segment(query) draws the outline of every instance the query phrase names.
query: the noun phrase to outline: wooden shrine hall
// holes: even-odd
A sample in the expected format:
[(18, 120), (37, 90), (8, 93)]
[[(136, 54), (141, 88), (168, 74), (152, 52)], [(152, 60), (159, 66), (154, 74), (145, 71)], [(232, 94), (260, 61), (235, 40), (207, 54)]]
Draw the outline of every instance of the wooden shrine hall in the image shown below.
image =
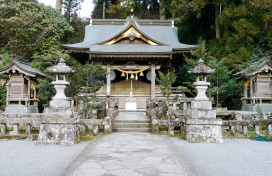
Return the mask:
[(83, 64), (89, 61), (94, 64), (100, 62), (108, 70), (109, 74), (106, 79), (106, 85), (98, 93), (99, 96), (119, 97), (119, 108), (125, 108), (125, 101), (130, 97), (136, 99), (138, 109), (145, 109), (146, 97), (153, 98), (162, 96), (158, 85), (155, 78), (158, 71), (167, 72), (175, 64), (183, 62), (183, 53), (188, 53), (197, 46), (195, 45), (187, 45), (179, 42), (177, 33), (177, 29), (174, 25), (174, 21), (168, 20), (143, 20), (137, 19), (133, 14), (124, 19), (99, 19), (91, 20), (89, 25), (85, 27), (85, 37), (83, 42), (79, 43), (62, 45), (71, 56)]

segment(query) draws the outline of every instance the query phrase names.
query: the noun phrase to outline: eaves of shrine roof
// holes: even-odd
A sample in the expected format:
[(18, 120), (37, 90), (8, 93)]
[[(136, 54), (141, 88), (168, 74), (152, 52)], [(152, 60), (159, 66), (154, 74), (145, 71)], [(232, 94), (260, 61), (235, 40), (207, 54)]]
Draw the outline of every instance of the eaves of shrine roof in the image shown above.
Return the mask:
[[(258, 58), (257, 61), (251, 63), (251, 67), (241, 71), (233, 75), (234, 76), (240, 76), (244, 74), (245, 75), (247, 76), (245, 77), (251, 77), (259, 73), (264, 71), (267, 72), (272, 72), (272, 65), (270, 61), (270, 58), (269, 58), (261, 57), (263, 58)], [(264, 60), (259, 64), (258, 65), (258, 61), (260, 61), (260, 60)]]
[(28, 61), (24, 59), (18, 58), (20, 57), (13, 56), (12, 60), (10, 61), (9, 65), (6, 66), (1, 69), (0, 70), (0, 74), (6, 74), (10, 71), (14, 69), (18, 69), (17, 70), (22, 72), (27, 75), (34, 77), (46, 77), (46, 75), (36, 70), (32, 67), (30, 65)]
[[(135, 19), (131, 19), (127, 21), (122, 25), (111, 25), (107, 23), (104, 25), (89, 25), (85, 27), (85, 34), (84, 41), (80, 43), (72, 44), (67, 44), (61, 45), (65, 48), (69, 50), (80, 51), (91, 53), (102, 52), (109, 53), (107, 52), (113, 50), (118, 53), (127, 52), (143, 52), (147, 53), (152, 52), (157, 53), (164, 52), (185, 51), (189, 51), (196, 48), (196, 45), (188, 45), (180, 43), (178, 39), (177, 31), (176, 27), (172, 28), (171, 25), (166, 26), (164, 25), (154, 25), (150, 24), (140, 25)], [(135, 27), (137, 31), (138, 31), (147, 38), (158, 45), (145, 45), (145, 46), (138, 44), (114, 44), (108, 45), (104, 43), (111, 40), (125, 31), (131, 26)]]

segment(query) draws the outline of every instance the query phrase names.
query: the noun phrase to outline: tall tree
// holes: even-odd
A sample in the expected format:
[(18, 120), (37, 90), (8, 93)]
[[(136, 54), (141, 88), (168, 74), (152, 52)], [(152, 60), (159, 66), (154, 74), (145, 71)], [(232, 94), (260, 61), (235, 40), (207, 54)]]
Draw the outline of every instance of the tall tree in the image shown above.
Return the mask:
[(63, 4), (64, 10), (64, 14), (68, 19), (70, 22), (71, 18), (71, 17), (75, 16), (77, 12), (77, 11), (81, 9), (81, 3), (84, 1), (82, 0), (64, 0)]
[(31, 59), (35, 53), (36, 55), (41, 54), (45, 52), (50, 48), (60, 44), (60, 40), (63, 36), (65, 31), (73, 31), (73, 28), (67, 23), (66, 19), (59, 14), (56, 10), (48, 6), (43, 5), (31, 0), (23, 0), (19, 1), (15, 0), (10, 0), (8, 1), (1, 1), (0, 4), (0, 53), (8, 53), (20, 56), (26, 58)]

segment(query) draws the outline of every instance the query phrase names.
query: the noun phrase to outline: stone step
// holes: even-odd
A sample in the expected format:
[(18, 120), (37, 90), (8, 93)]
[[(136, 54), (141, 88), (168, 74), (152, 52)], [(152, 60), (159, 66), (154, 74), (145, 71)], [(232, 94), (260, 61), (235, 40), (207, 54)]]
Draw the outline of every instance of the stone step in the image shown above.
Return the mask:
[(113, 132), (151, 132), (151, 128), (113, 128)]
[(151, 124), (149, 123), (115, 123), (113, 124), (114, 128), (150, 128), (151, 126)]
[(149, 120), (114, 120), (113, 123), (151, 123), (151, 121)]

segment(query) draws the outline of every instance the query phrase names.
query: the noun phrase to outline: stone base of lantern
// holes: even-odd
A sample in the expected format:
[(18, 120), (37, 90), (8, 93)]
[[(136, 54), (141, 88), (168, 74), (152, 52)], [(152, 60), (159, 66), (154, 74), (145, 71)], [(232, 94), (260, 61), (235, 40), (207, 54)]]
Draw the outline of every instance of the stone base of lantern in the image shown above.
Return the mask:
[(71, 105), (70, 101), (69, 101), (65, 99), (56, 99), (52, 98), (54, 99), (50, 101), (50, 107), (53, 108), (70, 108), (70, 103)]
[(73, 117), (73, 113), (71, 109), (72, 108), (62, 108), (52, 107), (49, 107), (45, 108), (44, 112), (45, 116), (52, 117), (58, 117), (67, 118), (71, 118)]
[(70, 120), (64, 119), (57, 119), (53, 120), (50, 119), (45, 121), (41, 123), (40, 128), (37, 145), (75, 145), (78, 137), (78, 130), (77, 121), (73, 119), (68, 119)]
[(222, 120), (220, 119), (210, 119), (206, 118), (208, 119), (188, 119), (187, 122), (187, 126), (186, 130), (187, 134), (187, 141), (193, 143), (205, 142), (218, 143), (223, 143), (222, 128)]

